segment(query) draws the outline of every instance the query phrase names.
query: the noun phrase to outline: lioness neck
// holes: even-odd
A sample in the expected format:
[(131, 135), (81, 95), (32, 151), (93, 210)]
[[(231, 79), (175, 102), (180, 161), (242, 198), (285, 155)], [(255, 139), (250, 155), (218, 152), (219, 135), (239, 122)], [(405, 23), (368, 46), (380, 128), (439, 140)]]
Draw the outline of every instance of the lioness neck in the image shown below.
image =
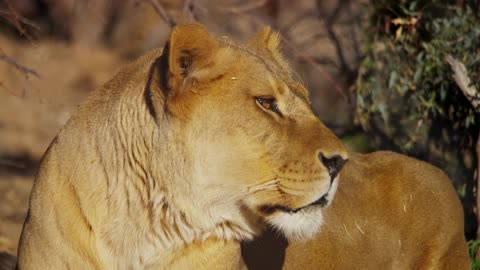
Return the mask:
[[(90, 252), (78, 256), (88, 258), (84, 262), (93, 267), (104, 269), (122, 269), (127, 268), (140, 269), (154, 263), (160, 262), (185, 245), (211, 237), (228, 239), (250, 237), (252, 233), (233, 223), (211, 219), (193, 220), (192, 212), (199, 210), (185, 202), (191, 201), (192, 187), (191, 182), (191, 158), (180, 138), (184, 138), (180, 128), (173, 128), (165, 112), (160, 112), (153, 118), (145, 101), (143, 85), (132, 88), (117, 86), (114, 78), (105, 88), (95, 92), (63, 129), (52, 144), (42, 163), (32, 193), (31, 206), (33, 214), (30, 220), (45, 229), (47, 238), (37, 242), (44, 245), (55, 245), (59, 243), (46, 243), (53, 241), (69, 242), (74, 245), (64, 248)], [(37, 208), (47, 207), (47, 201), (53, 199), (66, 203), (54, 206), (48, 218), (36, 219)], [(53, 195), (59, 198), (44, 197), (54, 186), (57, 191), (60, 185), (63, 192)], [(58, 224), (57, 231), (48, 229), (51, 223)], [(78, 215), (82, 220), (72, 223)], [(56, 169), (61, 164), (61, 171)]]

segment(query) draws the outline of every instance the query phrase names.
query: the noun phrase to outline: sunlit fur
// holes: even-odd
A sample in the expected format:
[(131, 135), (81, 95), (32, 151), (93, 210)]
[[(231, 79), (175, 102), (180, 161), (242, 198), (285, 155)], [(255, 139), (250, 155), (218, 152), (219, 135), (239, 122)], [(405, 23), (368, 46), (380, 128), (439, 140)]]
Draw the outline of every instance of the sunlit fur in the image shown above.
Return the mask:
[(309, 239), (315, 236), (316, 233), (318, 233), (323, 223), (323, 218), (322, 211), (318, 209), (309, 208), (302, 210), (295, 213), (282, 212), (278, 212), (274, 214), (268, 218), (268, 222), (274, 226), (274, 228), (283, 233), (290, 239)]
[[(334, 200), (329, 176), (318, 155), (348, 157), (345, 147), (335, 135), (322, 124), (312, 111), (306, 89), (297, 81), (278, 49), (280, 37), (267, 28), (243, 45), (224, 38), (214, 38), (199, 24), (174, 27), (165, 50), (154, 50), (126, 67), (110, 81), (95, 91), (78, 109), (50, 146), (43, 159), (32, 191), (29, 212), (23, 231), (19, 249), (19, 269), (141, 269), (152, 267), (163, 269), (178, 268), (177, 261), (188, 252), (190, 269), (209, 269), (219, 261), (240, 261), (233, 254), (239, 250), (238, 243), (260, 234), (268, 222), (289, 237), (307, 238), (313, 236), (322, 223), (322, 206), (310, 204), (329, 192), (329, 200)], [(261, 107), (256, 101), (258, 96), (275, 98), (281, 114)], [(304, 209), (294, 214), (288, 214), (288, 209)], [(216, 250), (223, 250), (220, 256)]]
[[(279, 211), (266, 218), (267, 222), (280, 232), (282, 232), (288, 239), (297, 240), (305, 240), (313, 238), (320, 230), (323, 223), (323, 219), (322, 208), (318, 207), (308, 207), (297, 212), (293, 213)], [(326, 194), (327, 202), (325, 206), (329, 206), (331, 204), (338, 186), (338, 177), (337, 177)]]
[[(285, 251), (281, 261), (283, 270), (309, 269), (438, 269), (444, 270), (459, 269), (466, 270), (471, 268), (467, 246), (465, 239), (462, 207), (452, 183), (445, 174), (438, 169), (424, 162), (396, 153), (380, 151), (368, 154), (349, 153), (349, 160), (340, 174), (337, 191), (330, 205), (322, 211), (323, 225), (313, 238), (289, 238), (287, 249), (276, 248), (282, 245), (282, 241), (268, 242), (270, 248), (266, 253), (257, 252), (257, 258), (263, 261), (272, 257), (267, 255)], [(256, 246), (266, 246), (266, 243), (255, 243)]]

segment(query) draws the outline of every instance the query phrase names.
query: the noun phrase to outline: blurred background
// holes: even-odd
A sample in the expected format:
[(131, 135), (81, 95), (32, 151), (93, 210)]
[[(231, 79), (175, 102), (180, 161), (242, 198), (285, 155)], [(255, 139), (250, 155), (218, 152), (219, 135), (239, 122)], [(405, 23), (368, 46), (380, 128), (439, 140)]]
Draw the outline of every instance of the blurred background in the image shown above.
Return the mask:
[[(28, 205), (28, 197), (39, 161), (50, 142), (78, 105), (94, 89), (108, 80), (126, 63), (154, 48), (163, 46), (173, 25), (196, 20), (205, 25), (215, 34), (228, 36), (237, 41), (245, 41), (267, 24), (282, 34), (283, 52), (310, 91), (313, 109), (324, 123), (334, 131), (353, 151), (367, 152), (381, 149), (402, 152), (440, 166), (450, 177), (465, 208), (465, 232), (470, 244), (473, 268), (480, 268), (474, 257), (480, 242), (475, 240), (477, 236), (477, 191), (479, 161), (477, 147), (479, 132), (480, 90), (480, 0), (446, 0), (442, 1), (402, 0), (244, 0), (0, 0), (0, 250), (14, 254)], [(462, 76), (453, 78), (455, 64)]]

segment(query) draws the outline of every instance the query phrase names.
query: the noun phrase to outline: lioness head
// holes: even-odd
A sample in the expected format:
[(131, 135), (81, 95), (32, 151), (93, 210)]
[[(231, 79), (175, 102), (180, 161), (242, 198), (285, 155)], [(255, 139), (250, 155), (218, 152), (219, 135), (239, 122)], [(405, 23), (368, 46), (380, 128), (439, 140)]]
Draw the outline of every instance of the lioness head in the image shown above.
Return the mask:
[[(211, 223), (227, 222), (233, 225), (242, 227), (257, 226), (251, 219), (263, 220), (282, 231), (288, 237), (312, 237), (322, 223), (322, 209), (332, 201), (338, 182), (338, 173), (347, 160), (347, 151), (339, 139), (313, 114), (306, 88), (294, 79), (294, 75), (278, 50), (280, 36), (266, 28), (245, 44), (237, 44), (225, 38), (214, 38), (200, 25), (192, 24), (175, 27), (162, 55), (152, 65), (146, 98), (153, 116), (166, 123), (166, 130), (177, 130), (169, 137), (175, 137), (179, 155), (171, 158), (183, 160), (179, 168), (183, 184), (176, 183), (183, 198), (171, 198), (189, 216), (208, 227)], [(255, 231), (254, 227), (246, 230)]]

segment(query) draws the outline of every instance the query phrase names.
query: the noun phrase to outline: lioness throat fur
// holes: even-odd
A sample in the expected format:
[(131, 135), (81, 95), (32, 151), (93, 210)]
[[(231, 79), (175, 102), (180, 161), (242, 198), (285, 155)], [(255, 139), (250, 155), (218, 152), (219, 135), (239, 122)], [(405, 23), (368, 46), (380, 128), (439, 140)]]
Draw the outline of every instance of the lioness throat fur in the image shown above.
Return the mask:
[[(310, 102), (304, 86), (293, 79), (292, 71), (279, 52), (279, 36), (266, 28), (245, 44), (238, 44), (224, 38), (214, 38), (199, 24), (175, 26), (164, 49), (152, 51), (126, 67), (109, 82), (91, 94), (52, 142), (42, 161), (32, 189), (29, 211), (24, 226), (19, 247), (19, 269), (237, 269), (246, 267), (241, 256), (240, 243), (260, 236), (267, 227), (273, 227), (288, 238), (291, 246), (299, 249), (287, 253), (285, 267), (290, 267), (291, 258), (309, 269), (319, 269), (316, 257), (328, 264), (330, 247), (321, 241), (337, 234), (343, 219), (338, 216), (354, 205), (347, 198), (372, 198), (357, 207), (368, 218), (369, 204), (381, 204), (379, 192), (371, 192), (364, 177), (374, 179), (385, 172), (362, 167), (361, 155), (349, 153), (339, 139), (319, 121), (310, 108)], [(441, 205), (449, 214), (452, 226), (439, 234), (452, 238), (460, 250), (459, 261), (463, 263), (464, 240), (459, 232), (461, 226), (459, 204), (446, 179), (439, 182), (447, 191), (448, 201)], [(446, 178), (427, 167), (401, 157), (402, 163), (414, 164), (427, 177)], [(392, 190), (405, 189), (419, 179), (409, 176), (408, 181), (392, 183)], [(451, 245), (446, 243), (425, 257), (441, 258)], [(384, 215), (387, 223), (399, 219), (382, 208), (371, 215)], [(328, 251), (315, 248), (311, 252), (303, 250), (305, 241), (315, 241), (311, 247), (319, 245)], [(384, 180), (372, 180), (372, 190), (383, 190)], [(353, 192), (348, 189), (349, 184), (356, 187)], [(300, 252), (306, 256), (299, 260)], [(391, 198), (392, 206), (397, 198)]]

